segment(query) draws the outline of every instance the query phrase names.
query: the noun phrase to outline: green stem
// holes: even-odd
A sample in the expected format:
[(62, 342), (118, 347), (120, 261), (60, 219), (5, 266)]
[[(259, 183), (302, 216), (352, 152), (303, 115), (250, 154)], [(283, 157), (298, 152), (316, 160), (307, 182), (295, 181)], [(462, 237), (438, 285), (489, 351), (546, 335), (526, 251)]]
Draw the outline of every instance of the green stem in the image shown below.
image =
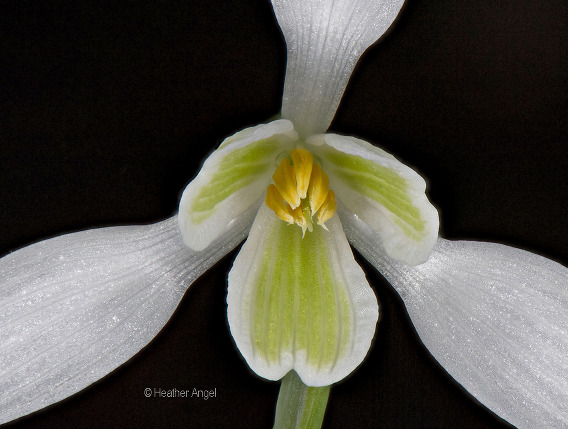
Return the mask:
[(293, 369), (282, 380), (276, 410), (274, 429), (317, 429), (321, 428), (330, 390), (330, 386), (318, 387), (310, 387), (305, 385)]

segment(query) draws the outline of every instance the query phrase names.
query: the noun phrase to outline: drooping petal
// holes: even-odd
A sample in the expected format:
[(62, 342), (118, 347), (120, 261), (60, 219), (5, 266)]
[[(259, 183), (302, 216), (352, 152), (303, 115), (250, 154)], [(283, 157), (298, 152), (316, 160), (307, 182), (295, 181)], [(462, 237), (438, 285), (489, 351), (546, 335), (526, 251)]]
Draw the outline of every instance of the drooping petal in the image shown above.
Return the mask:
[(376, 247), (376, 234), (357, 219), (353, 217), (344, 222), (349, 240), (387, 279), (401, 295), (417, 332), (427, 348), (443, 367), (478, 400), (497, 414), (519, 428), (563, 428), (568, 426), (568, 294), (568, 268), (547, 259), (525, 251), (494, 243), (439, 240), (429, 260), (422, 265), (413, 267), (390, 260)]
[(425, 193), (426, 183), (421, 176), (386, 152), (362, 140), (352, 137), (330, 134), (310, 137), (310, 148), (321, 160), (322, 164), (330, 179), (330, 187), (335, 190), (337, 198), (341, 200), (342, 204), (378, 233), (384, 248), (391, 257), (412, 265), (425, 262), (437, 240), (439, 223), (437, 210), (429, 201)]
[(203, 250), (227, 229), (233, 220), (254, 204), (260, 205), (262, 196), (276, 167), (275, 161), (278, 154), (291, 148), (297, 136), (292, 124), (286, 120), (278, 120), (243, 130), (228, 138), (207, 159), (198, 175), (184, 190), (180, 203), (179, 218), (180, 226), (185, 244), (195, 250)]
[(354, 67), (362, 53), (384, 33), (394, 20), (403, 4), (403, 0), (272, 0), (273, 8), (287, 43), (287, 64), (282, 107), (282, 117), (291, 120), (302, 137), (325, 131), (330, 125)]
[(302, 238), (302, 230), (277, 218), (272, 211), (263, 205), (258, 213), (248, 238), (236, 259), (229, 276), (228, 299), (228, 315), (231, 332), (239, 349), (249, 365), (260, 376), (273, 380), (279, 379), (294, 368), (305, 384), (312, 386), (328, 385), (342, 379), (357, 367), (366, 355), (373, 337), (378, 316), (377, 300), (361, 269), (355, 261), (337, 215), (326, 222), (329, 232), (318, 226)]
[(199, 276), (246, 237), (250, 224), (239, 218), (223, 237), (202, 252), (195, 252), (185, 246), (179, 233), (177, 217), (151, 225), (102, 228), (70, 234), (40, 242), (0, 258), (0, 423), (12, 420), (57, 402), (79, 391), (107, 374), (125, 362), (151, 341), (170, 318), (188, 286)]

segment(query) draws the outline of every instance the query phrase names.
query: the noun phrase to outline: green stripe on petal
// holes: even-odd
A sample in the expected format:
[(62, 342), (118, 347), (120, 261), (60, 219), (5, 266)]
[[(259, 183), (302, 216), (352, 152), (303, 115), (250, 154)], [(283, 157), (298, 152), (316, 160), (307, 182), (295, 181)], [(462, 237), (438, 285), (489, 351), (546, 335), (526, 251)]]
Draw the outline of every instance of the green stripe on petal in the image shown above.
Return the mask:
[(283, 349), (307, 350), (309, 363), (317, 367), (333, 365), (340, 354), (341, 336), (344, 332), (341, 325), (349, 335), (351, 322), (350, 312), (341, 313), (349, 307), (345, 286), (340, 279), (334, 282), (323, 235), (328, 233), (322, 228), (317, 228), (302, 239), (301, 229), (292, 227), (283, 222), (277, 222), (278, 226), (266, 238), (275, 245), (268, 247), (268, 251), (263, 255), (255, 300), (251, 308), (254, 314), (253, 325), (253, 341), (254, 351), (272, 363), (277, 363)]
[(180, 203), (179, 220), (184, 242), (194, 250), (202, 250), (224, 231), (229, 223), (254, 204), (260, 204), (262, 195), (276, 166), (275, 161), (279, 153), (290, 150), (297, 139), (297, 135), (289, 121), (279, 120), (243, 130), (228, 138), (220, 146), (205, 162), (197, 177), (186, 187)]
[(278, 219), (264, 204), (258, 214), (248, 239), (238, 256), (229, 275), (228, 312), (231, 331), (241, 352), (253, 370), (267, 379), (278, 379), (294, 368), (306, 384), (316, 386), (331, 384), (347, 375), (362, 361), (370, 345), (378, 315), (376, 299), (361, 270), (354, 260), (337, 215), (327, 222), (328, 232), (317, 226), (303, 238), (301, 229)]
[(425, 195), (426, 182), (415, 172), (384, 151), (356, 138), (329, 134), (322, 136), (326, 144), (309, 147), (321, 160), (323, 167), (330, 179), (330, 186), (347, 209), (355, 214), (380, 235), (384, 249), (392, 258), (414, 265), (422, 263), (427, 259), (437, 239), (438, 227), (438, 214)]
[(232, 194), (249, 185), (261, 176), (272, 173), (275, 167), (274, 160), (281, 147), (278, 139), (263, 139), (228, 153), (220, 162), (215, 173), (209, 182), (201, 188), (191, 207), (190, 216), (195, 223), (199, 224), (208, 218), (220, 203)]
[(327, 159), (334, 168), (331, 169), (332, 174), (344, 181), (349, 187), (384, 206), (393, 216), (393, 221), (403, 227), (403, 232), (413, 238), (420, 239), (425, 227), (425, 222), (419, 209), (413, 203), (409, 194), (409, 182), (401, 177), (396, 171), (356, 155), (349, 155), (330, 148)]

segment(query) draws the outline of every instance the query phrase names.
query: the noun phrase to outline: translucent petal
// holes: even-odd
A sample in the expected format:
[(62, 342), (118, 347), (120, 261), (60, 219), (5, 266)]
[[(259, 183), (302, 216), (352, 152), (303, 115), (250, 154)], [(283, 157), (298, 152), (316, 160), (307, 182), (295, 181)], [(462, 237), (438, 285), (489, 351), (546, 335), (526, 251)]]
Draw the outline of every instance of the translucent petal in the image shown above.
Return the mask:
[(228, 300), (228, 315), (231, 332), (239, 349), (249, 365), (260, 376), (273, 380), (281, 379), (290, 369), (295, 369), (305, 384), (312, 386), (328, 385), (342, 379), (359, 365), (367, 353), (373, 337), (378, 316), (377, 300), (361, 269), (355, 261), (337, 215), (326, 222), (329, 232), (317, 226), (302, 239), (302, 230), (277, 218), (272, 211), (263, 205), (256, 218), (249, 237), (243, 246), (229, 274)]
[(282, 108), (282, 117), (292, 121), (301, 136), (306, 137), (312, 134), (323, 132), (329, 127), (354, 67), (362, 53), (384, 33), (394, 20), (403, 4), (403, 0), (272, 0), (275, 13), (286, 40), (288, 56)]
[[(335, 192), (341, 203), (379, 234), (383, 247), (391, 257), (412, 265), (420, 264), (426, 261), (437, 239), (439, 223), (437, 211), (425, 195), (426, 183), (421, 176), (386, 152), (360, 139), (332, 134), (311, 137), (309, 149), (321, 159), (322, 166), (329, 176), (330, 186)], [(321, 144), (319, 140), (324, 140), (326, 144)]]
[(225, 230), (231, 222), (254, 204), (260, 205), (262, 196), (276, 167), (275, 161), (278, 154), (293, 147), (293, 143), (298, 137), (289, 120), (278, 120), (244, 130), (225, 140), (218, 149), (209, 156), (198, 175), (185, 189), (180, 202), (179, 221), (185, 244), (195, 250), (203, 250)]
[(425, 264), (413, 267), (390, 260), (376, 246), (376, 234), (356, 218), (345, 222), (346, 233), (350, 241), (387, 279), (401, 295), (417, 332), (427, 348), (443, 367), (478, 400), (497, 414), (519, 428), (563, 428), (568, 426), (568, 293), (568, 268), (545, 258), (522, 250), (492, 243), (439, 240), (430, 258)]
[(145, 226), (125, 226), (97, 229), (65, 235), (37, 243), (0, 258), (0, 423), (12, 420), (64, 399), (101, 378), (125, 362), (151, 341), (169, 319), (189, 285), (245, 237), (250, 225), (241, 219), (236, 221), (226, 235), (203, 252), (195, 252), (185, 246), (179, 233), (177, 218), (173, 217), (162, 222)]

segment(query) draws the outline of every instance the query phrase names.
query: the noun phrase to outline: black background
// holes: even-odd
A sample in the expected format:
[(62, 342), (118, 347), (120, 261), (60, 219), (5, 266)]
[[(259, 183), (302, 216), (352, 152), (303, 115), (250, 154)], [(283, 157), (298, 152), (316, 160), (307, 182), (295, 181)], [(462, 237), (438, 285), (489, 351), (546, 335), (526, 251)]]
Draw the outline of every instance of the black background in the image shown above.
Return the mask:
[[(262, 122), (279, 111), (285, 64), (285, 47), (268, 0), (202, 1), (151, 1), (139, 2), (16, 2), (0, 8), (0, 255), (48, 236), (95, 226), (152, 222), (174, 215), (181, 191), (197, 172), (203, 159), (223, 138), (244, 127)], [(475, 0), (408, 0), (392, 30), (364, 56), (350, 83), (331, 129), (374, 142), (415, 168), (429, 181), (429, 196), (441, 213), (441, 234), (447, 238), (496, 241), (529, 249), (568, 264), (568, 233), (566, 228), (568, 71), (567, 48), (568, 6), (565, 0), (509, 0), (486, 2)], [(23, 427), (271, 427), (279, 384), (261, 380), (250, 372), (234, 346), (226, 322), (226, 277), (237, 251), (233, 252), (192, 285), (166, 328), (149, 346), (105, 379), (69, 399), (17, 422)], [(383, 309), (373, 348), (360, 369), (332, 389), (325, 427), (444, 428), (496, 428), (508, 425), (479, 404), (446, 375), (421, 344), (397, 295), (370, 265), (359, 259)], [(144, 398), (145, 387), (217, 389), (217, 397), (210, 400)]]

